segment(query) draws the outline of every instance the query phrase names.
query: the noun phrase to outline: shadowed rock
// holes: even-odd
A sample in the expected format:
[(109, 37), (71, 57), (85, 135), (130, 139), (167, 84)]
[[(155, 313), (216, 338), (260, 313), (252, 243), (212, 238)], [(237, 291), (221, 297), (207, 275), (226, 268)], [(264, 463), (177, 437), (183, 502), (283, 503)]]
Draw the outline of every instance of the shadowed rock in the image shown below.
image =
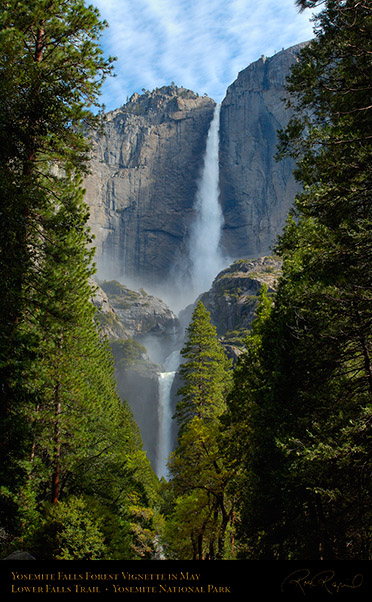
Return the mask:
[(240, 72), (237, 79), (229, 87), (221, 108), (220, 127), (220, 200), (224, 214), (225, 224), (222, 236), (222, 245), (224, 253), (232, 258), (264, 256), (272, 252), (272, 244), (284, 226), (288, 212), (299, 189), (292, 172), (295, 167), (294, 160), (288, 159), (277, 162), (274, 157), (277, 151), (278, 130), (286, 126), (292, 114), (283, 101), (286, 96), (284, 86), (291, 67), (296, 61), (296, 56), (304, 44), (299, 44), (268, 58), (263, 57)]
[(36, 560), (32, 555), (27, 552), (20, 550), (16, 550), (2, 560), (9, 560), (13, 561), (24, 560)]

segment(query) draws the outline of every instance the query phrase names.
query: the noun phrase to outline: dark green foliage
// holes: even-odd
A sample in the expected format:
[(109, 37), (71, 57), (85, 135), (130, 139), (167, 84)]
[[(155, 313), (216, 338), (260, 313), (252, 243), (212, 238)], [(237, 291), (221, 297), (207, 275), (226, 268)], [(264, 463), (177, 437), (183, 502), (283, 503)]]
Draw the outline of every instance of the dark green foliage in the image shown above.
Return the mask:
[(82, 498), (70, 498), (56, 505), (51, 505), (46, 510), (46, 515), (32, 543), (33, 550), (39, 560), (48, 560), (52, 558), (58, 560), (98, 560), (105, 557), (105, 547), (103, 530), (99, 520), (90, 512)]
[(229, 385), (228, 372), (228, 361), (225, 356), (223, 348), (217, 340), (216, 329), (210, 322), (210, 315), (200, 300), (193, 314), (192, 320), (187, 330), (189, 336), (180, 354), (187, 360), (180, 367), (180, 375), (184, 383), (178, 392), (182, 399), (177, 403), (176, 416), (181, 431), (195, 416), (205, 421), (212, 421), (220, 415), (223, 409), (225, 401), (225, 395)]
[(165, 543), (171, 555), (178, 559), (221, 559), (228, 554), (227, 534), (233, 511), (233, 500), (229, 497), (227, 489), (229, 482), (233, 475), (220, 447), (221, 429), (220, 418), (225, 408), (225, 398), (230, 386), (231, 376), (231, 367), (217, 338), (215, 327), (210, 323), (210, 316), (200, 300), (194, 311), (191, 323), (188, 329), (188, 338), (181, 352), (186, 361), (179, 369), (184, 383), (179, 392), (181, 398), (177, 405), (176, 415), (180, 428), (177, 448), (170, 460), (171, 480), (169, 486), (172, 497), (172, 505), (165, 532)]
[[(63, 214), (63, 204), (70, 196), (64, 192), (69, 183), (63, 173), (74, 173), (85, 168), (89, 147), (81, 132), (84, 121), (98, 122), (83, 105), (96, 103), (101, 80), (110, 70), (110, 62), (103, 59), (96, 41), (104, 25), (100, 23), (97, 11), (86, 9), (83, 2), (30, 2), (8, 1), (0, 8), (0, 52), (1, 56), (0, 77), (0, 171), (2, 226), (0, 236), (0, 273), (2, 289), (0, 310), (2, 322), (2, 332), (0, 352), (1, 412), (2, 431), (8, 435), (2, 440), (2, 453), (7, 472), (4, 479), (20, 478), (20, 465), (15, 472), (13, 463), (21, 459), (30, 440), (30, 425), (22, 410), (23, 405), (38, 407), (38, 391), (29, 385), (34, 363), (40, 358), (41, 335), (35, 328), (29, 329), (27, 321), (30, 314), (34, 317), (39, 308), (33, 304), (38, 293), (39, 269), (44, 260), (44, 249), (48, 242), (50, 220), (53, 231), (53, 205), (59, 205)], [(61, 171), (57, 176), (57, 165)]]
[(117, 369), (122, 369), (132, 365), (139, 361), (141, 361), (146, 353), (146, 348), (142, 345), (133, 339), (122, 340), (112, 341), (110, 344)]
[(371, 369), (372, 331), (370, 252), (372, 215), (370, 202), (372, 142), (370, 97), (372, 76), (371, 48), (372, 7), (367, 3), (328, 0), (316, 23), (316, 38), (301, 51), (298, 63), (293, 68), (288, 84), (292, 105), (299, 112), (281, 135), (281, 154), (290, 154), (297, 159), (297, 177), (304, 186), (276, 250), (284, 260), (283, 271), (272, 312), (260, 329), (259, 336), (240, 364), (230, 405), (233, 428), (238, 429), (243, 418), (242, 445), (237, 447), (234, 457), (243, 457), (244, 487), (241, 500), (240, 537), (242, 557), (261, 559), (366, 559), (371, 559), (371, 450), (372, 373)]
[(144, 455), (137, 427), (126, 404), (121, 404), (115, 390), (112, 357), (106, 341), (101, 339), (95, 325), (90, 278), (94, 272), (90, 233), (87, 228), (88, 210), (83, 201), (82, 178), (87, 169), (89, 144), (83, 132), (101, 122), (86, 109), (98, 103), (98, 93), (103, 77), (111, 71), (111, 60), (104, 59), (97, 40), (105, 24), (100, 22), (98, 12), (80, 0), (49, 0), (20, 2), (15, 0), (4, 3), (0, 10), (0, 126), (0, 163), (1, 205), (4, 221), (0, 236), (1, 324), (1, 484), (0, 511), (7, 547), (2, 553), (22, 544), (34, 548), (41, 559), (140, 558), (142, 553), (137, 544), (136, 532), (142, 525), (138, 508), (149, 515), (147, 549), (151, 548), (152, 510), (156, 496), (156, 480)]

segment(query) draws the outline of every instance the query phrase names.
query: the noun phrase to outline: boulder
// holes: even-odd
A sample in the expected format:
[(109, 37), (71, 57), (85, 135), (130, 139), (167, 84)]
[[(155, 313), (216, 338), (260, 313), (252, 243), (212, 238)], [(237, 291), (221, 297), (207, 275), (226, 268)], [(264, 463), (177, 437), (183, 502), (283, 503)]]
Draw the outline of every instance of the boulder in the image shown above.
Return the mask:
[(24, 560), (36, 560), (32, 555), (25, 551), (20, 550), (16, 550), (2, 560), (9, 560), (13, 561)]

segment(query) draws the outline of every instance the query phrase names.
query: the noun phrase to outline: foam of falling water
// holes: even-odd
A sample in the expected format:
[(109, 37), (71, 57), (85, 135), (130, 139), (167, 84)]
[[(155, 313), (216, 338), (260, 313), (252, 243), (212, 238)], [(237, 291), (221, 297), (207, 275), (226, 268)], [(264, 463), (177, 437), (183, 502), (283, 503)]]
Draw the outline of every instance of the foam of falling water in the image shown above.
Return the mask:
[(159, 427), (159, 434), (157, 456), (157, 466), (156, 473), (159, 478), (163, 477), (167, 478), (168, 474), (167, 467), (167, 461), (171, 451), (171, 427), (172, 421), (171, 398), (171, 391), (176, 372), (176, 371), (159, 373), (159, 403), (158, 407)]
[(221, 228), (224, 222), (222, 210), (219, 201), (219, 138), (220, 104), (217, 104), (208, 133), (203, 169), (197, 192), (195, 205), (196, 213), (196, 219), (191, 232), (189, 244), (189, 257), (191, 265), (191, 287), (194, 299), (202, 292), (208, 290), (214, 278), (226, 266), (226, 262), (222, 256), (220, 249)]
[(159, 389), (159, 404), (158, 408), (159, 426), (158, 451), (157, 456), (157, 466), (156, 470), (157, 476), (167, 478), (168, 474), (167, 467), (167, 460), (172, 450), (171, 446), (172, 424), (171, 392), (174, 379), (180, 363), (180, 350), (175, 350), (165, 360), (164, 365), (166, 372), (159, 373), (158, 377)]

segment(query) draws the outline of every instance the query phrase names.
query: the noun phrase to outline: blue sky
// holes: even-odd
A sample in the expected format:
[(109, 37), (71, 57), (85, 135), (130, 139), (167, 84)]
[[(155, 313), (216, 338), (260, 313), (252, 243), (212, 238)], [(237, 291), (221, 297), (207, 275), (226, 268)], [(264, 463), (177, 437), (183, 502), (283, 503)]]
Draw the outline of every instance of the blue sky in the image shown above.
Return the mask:
[(236, 78), (238, 73), (262, 55), (271, 56), (282, 49), (310, 39), (313, 35), (313, 25), (310, 21), (312, 14), (309, 10), (299, 13), (292, 0), (93, 0), (103, 18), (107, 20), (110, 27), (105, 32), (101, 41), (106, 53), (117, 57), (115, 68), (116, 77), (108, 79), (104, 84), (102, 98), (107, 110), (115, 109), (126, 102), (126, 98), (136, 92), (169, 84), (174, 81), (176, 85), (189, 88), (201, 95), (206, 93), (217, 102), (222, 100), (228, 87)]

